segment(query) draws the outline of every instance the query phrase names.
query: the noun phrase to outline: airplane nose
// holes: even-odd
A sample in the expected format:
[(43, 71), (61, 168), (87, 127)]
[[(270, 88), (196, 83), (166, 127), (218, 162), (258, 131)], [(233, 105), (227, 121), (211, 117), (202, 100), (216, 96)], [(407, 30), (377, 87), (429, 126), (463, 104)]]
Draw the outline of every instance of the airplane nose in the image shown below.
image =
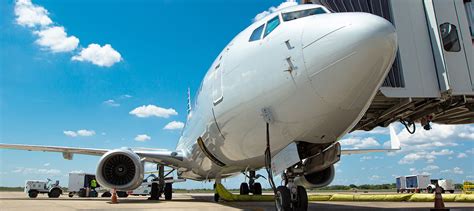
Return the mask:
[(325, 102), (343, 109), (351, 109), (362, 106), (363, 101), (367, 102), (371, 96), (366, 96), (367, 94), (372, 95), (378, 88), (389, 71), (395, 57), (397, 49), (397, 38), (395, 29), (390, 22), (380, 17), (366, 13), (340, 13), (336, 14), (328, 14), (324, 22), (314, 21), (319, 23), (311, 23), (311, 19), (307, 23), (302, 36), (303, 52), (306, 68), (306, 72), (314, 90)]

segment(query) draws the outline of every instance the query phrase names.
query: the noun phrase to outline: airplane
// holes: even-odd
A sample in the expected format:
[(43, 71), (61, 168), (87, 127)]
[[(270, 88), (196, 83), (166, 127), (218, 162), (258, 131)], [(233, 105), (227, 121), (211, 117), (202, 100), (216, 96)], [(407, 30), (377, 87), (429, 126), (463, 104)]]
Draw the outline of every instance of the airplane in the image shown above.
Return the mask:
[[(308, 202), (306, 188), (325, 187), (335, 178), (334, 164), (340, 160), (341, 154), (351, 154), (399, 150), (400, 144), (392, 127), (391, 132), (392, 149), (364, 149), (342, 150), (338, 140), (349, 132), (363, 116), (391, 67), (397, 52), (397, 37), (394, 26), (383, 18), (367, 13), (333, 13), (322, 5), (308, 4), (283, 8), (253, 23), (234, 38), (215, 59), (205, 76), (196, 94), (196, 101), (189, 109), (186, 123), (175, 150), (132, 148), (108, 149), (99, 149), (11, 144), (0, 144), (0, 148), (35, 151), (62, 152), (64, 159), (72, 159), (74, 154), (101, 156), (96, 173), (98, 184), (116, 190), (132, 190), (140, 185), (144, 176), (144, 162), (158, 163), (161, 170), (165, 165), (175, 170), (179, 178), (201, 181), (214, 179), (216, 184), (221, 184), (221, 179), (244, 172), (249, 179), (249, 183), (241, 183), (240, 194), (262, 194), (261, 184), (254, 181), (259, 177), (254, 171), (265, 168), (269, 174), (269, 181), (275, 193), (275, 205), (278, 210), (307, 210)], [(159, 182), (159, 194), (164, 193), (167, 200), (172, 198), (172, 183)], [(272, 177), (277, 174), (282, 174), (284, 185), (275, 187)], [(164, 180), (162, 172), (160, 182)], [(220, 199), (216, 193), (215, 200)]]

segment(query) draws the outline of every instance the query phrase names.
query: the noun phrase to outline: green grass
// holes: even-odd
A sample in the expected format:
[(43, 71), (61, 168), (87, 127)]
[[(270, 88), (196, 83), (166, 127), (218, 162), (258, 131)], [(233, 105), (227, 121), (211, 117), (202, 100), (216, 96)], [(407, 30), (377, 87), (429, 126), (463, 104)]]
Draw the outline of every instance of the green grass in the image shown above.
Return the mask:
[(23, 191), (24, 189), (24, 187), (0, 187), (0, 191), (5, 192), (14, 192)]

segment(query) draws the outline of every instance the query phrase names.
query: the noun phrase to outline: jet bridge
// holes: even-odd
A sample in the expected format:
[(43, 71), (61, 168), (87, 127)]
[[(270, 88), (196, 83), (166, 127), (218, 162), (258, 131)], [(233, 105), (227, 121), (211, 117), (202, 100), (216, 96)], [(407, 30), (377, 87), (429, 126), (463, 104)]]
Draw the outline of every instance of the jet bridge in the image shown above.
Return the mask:
[(378, 126), (387, 127), (391, 122), (402, 121), (407, 126), (419, 121), (426, 129), (430, 129), (430, 122), (445, 124), (465, 124), (474, 123), (474, 52), (473, 48), (474, 38), (474, 3), (470, 0), (303, 0), (302, 3), (313, 3), (323, 5), (334, 12), (368, 12), (382, 17), (393, 23), (397, 30), (399, 47), (399, 51), (394, 63), (388, 75), (366, 113), (353, 130), (371, 130)]

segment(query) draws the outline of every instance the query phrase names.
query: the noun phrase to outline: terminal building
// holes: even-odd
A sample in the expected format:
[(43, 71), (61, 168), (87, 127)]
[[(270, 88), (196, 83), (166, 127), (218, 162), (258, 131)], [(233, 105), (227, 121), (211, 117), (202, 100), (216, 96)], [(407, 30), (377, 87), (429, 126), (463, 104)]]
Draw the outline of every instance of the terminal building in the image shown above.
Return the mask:
[(474, 5), (471, 0), (303, 0), (302, 3), (311, 3), (323, 5), (334, 12), (368, 12), (382, 17), (393, 23), (397, 31), (399, 47), (398, 55), (387, 77), (368, 110), (353, 130), (370, 130), (378, 126), (387, 126), (394, 121), (400, 121), (410, 130), (414, 130), (414, 123), (420, 123), (426, 129), (430, 129), (430, 122), (445, 124), (465, 124), (474, 123), (474, 19), (473, 15)]

